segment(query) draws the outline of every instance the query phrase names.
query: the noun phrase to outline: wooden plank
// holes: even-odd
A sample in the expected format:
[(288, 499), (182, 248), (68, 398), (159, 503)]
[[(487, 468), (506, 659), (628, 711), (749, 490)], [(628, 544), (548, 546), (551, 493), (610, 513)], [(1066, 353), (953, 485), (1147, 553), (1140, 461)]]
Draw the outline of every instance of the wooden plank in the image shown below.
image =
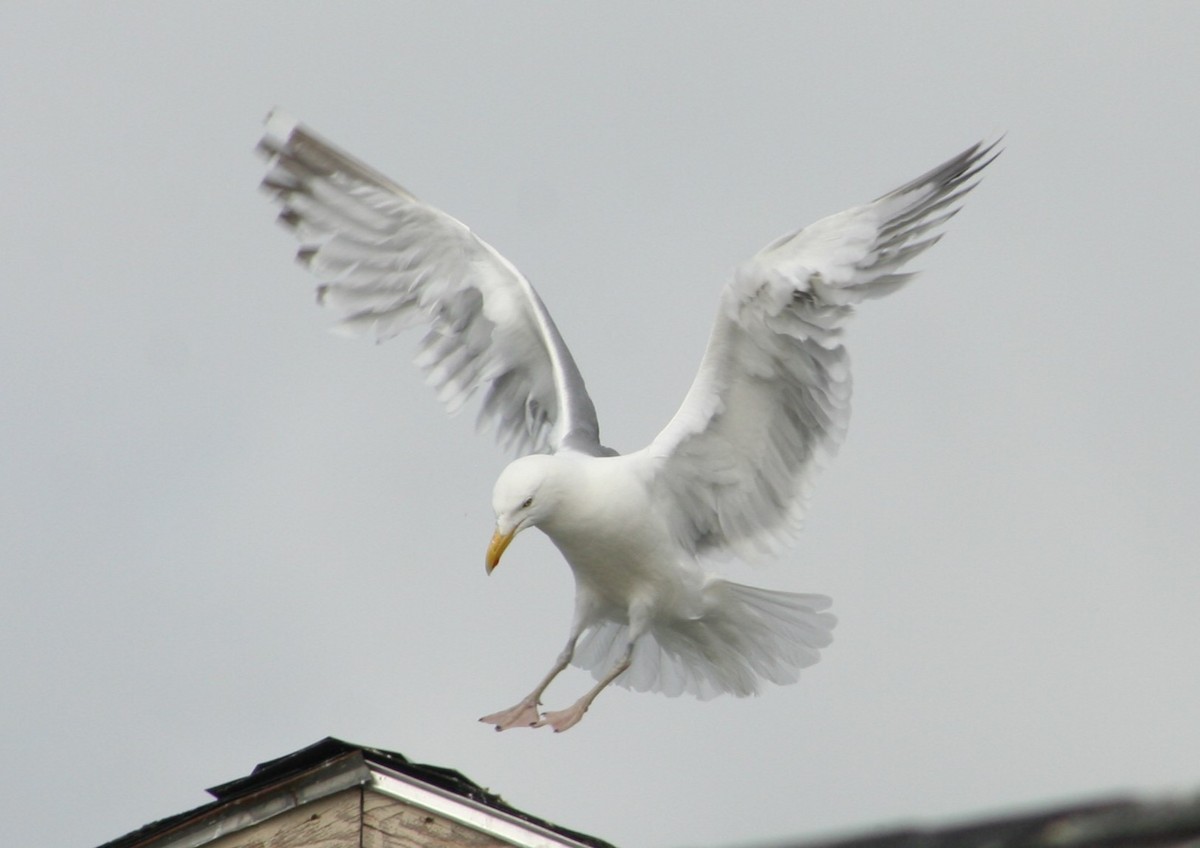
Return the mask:
[(363, 800), (363, 837), (362, 848), (498, 848), (510, 845), (491, 835), (387, 796), (366, 790)]
[(209, 843), (209, 848), (360, 848), (361, 824), (362, 789), (355, 787), (293, 809), (244, 830), (229, 834)]

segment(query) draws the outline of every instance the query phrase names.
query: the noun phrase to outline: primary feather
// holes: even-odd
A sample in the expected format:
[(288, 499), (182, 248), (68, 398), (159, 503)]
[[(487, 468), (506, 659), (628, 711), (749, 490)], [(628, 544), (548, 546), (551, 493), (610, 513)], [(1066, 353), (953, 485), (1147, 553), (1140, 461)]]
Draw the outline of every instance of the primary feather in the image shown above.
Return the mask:
[(342, 313), (341, 329), (383, 342), (415, 324), (427, 327), (416, 362), (451, 413), (482, 389), (479, 424), (494, 427), (500, 443), (517, 454), (548, 451), (564, 447), (603, 455), (594, 407), (570, 353), (536, 291), (508, 261), (456, 219), (420, 201), (397, 184), (328, 143), (283, 113), (272, 113), (260, 149), (272, 162), (263, 184), (281, 206), (279, 220), (294, 231), (301, 244), (297, 258), (319, 279), (318, 302)]
[(841, 335), (856, 303), (894, 291), (915, 275), (897, 270), (941, 238), (935, 231), (959, 210), (954, 205), (974, 186), (973, 177), (994, 158), (994, 146), (975, 145), (937, 168), (874, 201), (825, 218), (774, 241), (742, 265), (722, 293), (716, 321), (697, 376), (675, 417), (645, 450), (659, 465), (654, 482), (657, 497), (669, 506), (671, 523), (677, 543), (694, 554), (729, 552), (752, 558), (775, 552), (799, 530), (814, 470), (837, 449), (846, 431), (850, 412), (851, 374)]

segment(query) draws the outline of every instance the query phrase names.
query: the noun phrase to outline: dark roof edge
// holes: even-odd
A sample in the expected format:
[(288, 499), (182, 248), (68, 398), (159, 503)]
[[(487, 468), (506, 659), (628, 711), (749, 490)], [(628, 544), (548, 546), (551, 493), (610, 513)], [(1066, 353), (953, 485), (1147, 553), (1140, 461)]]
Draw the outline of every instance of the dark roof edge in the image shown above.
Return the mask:
[(972, 818), (944, 826), (903, 826), (893, 829), (883, 828), (853, 836), (782, 843), (790, 848), (980, 848), (1035, 848), (1040, 845), (1061, 848), (1147, 848), (1200, 844), (1200, 794), (1190, 793), (1150, 800), (1121, 797), (1089, 802), (1042, 807), (1023, 813)]
[[(249, 775), (231, 780), (207, 789), (208, 793), (219, 801), (226, 801), (243, 796), (262, 788), (273, 785), (287, 778), (316, 768), (351, 753), (366, 752), (363, 748), (332, 737), (328, 737), (295, 752), (257, 764)], [(408, 762), (402, 755), (395, 754), (401, 761)]]

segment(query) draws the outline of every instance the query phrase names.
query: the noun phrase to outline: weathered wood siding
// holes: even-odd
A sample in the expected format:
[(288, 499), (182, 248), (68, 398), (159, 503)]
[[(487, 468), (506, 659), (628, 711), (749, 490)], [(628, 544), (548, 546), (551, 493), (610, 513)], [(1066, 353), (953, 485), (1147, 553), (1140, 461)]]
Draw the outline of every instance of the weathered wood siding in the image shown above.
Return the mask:
[(473, 829), (397, 800), (368, 791), (363, 800), (363, 848), (494, 848), (511, 845), (486, 833)]
[(360, 788), (353, 788), (278, 815), (245, 830), (233, 833), (209, 843), (207, 848), (360, 848), (362, 793)]
[(354, 788), (281, 814), (250, 828), (228, 835), (208, 844), (207, 848), (512, 848), (509, 844), (490, 835), (376, 792)]

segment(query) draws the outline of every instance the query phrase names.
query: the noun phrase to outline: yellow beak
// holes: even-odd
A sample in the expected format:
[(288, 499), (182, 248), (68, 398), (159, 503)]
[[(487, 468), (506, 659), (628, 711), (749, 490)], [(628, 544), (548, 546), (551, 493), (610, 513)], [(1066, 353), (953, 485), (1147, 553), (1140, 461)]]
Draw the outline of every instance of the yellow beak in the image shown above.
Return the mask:
[(489, 575), (498, 564), (504, 551), (509, 545), (516, 534), (515, 529), (506, 534), (502, 533), (497, 529), (494, 533), (488, 546), (485, 560), (487, 572)]

